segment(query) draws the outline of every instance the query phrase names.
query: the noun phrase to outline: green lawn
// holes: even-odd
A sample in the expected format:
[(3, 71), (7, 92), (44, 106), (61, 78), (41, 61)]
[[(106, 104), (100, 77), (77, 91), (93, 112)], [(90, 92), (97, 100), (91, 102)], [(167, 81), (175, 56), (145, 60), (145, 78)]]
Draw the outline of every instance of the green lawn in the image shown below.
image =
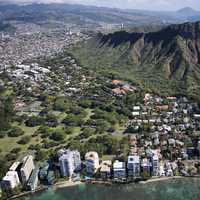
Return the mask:
[(23, 124), (19, 124), (15, 122), (16, 123), (12, 123), (13, 126), (17, 126), (24, 130), (25, 134), (23, 136), (17, 137), (9, 137), (1, 138), (0, 141), (0, 148), (2, 151), (1, 155), (6, 155), (8, 153), (14, 148), (20, 147), (22, 152), (27, 151), (28, 146), (31, 144), (33, 144), (33, 145), (41, 142), (41, 141), (40, 137), (32, 137), (30, 143), (23, 145), (17, 144), (17, 141), (19, 141), (21, 137), (28, 135), (31, 136), (35, 133), (34, 132), (40, 127), (28, 127)]
[(17, 142), (19, 139), (20, 138), (16, 138), (4, 137), (6, 138), (1, 138), (0, 141), (0, 149), (2, 150), (2, 154), (5, 155), (5, 154), (10, 152), (13, 148), (20, 147), (22, 147), (22, 145), (17, 144)]

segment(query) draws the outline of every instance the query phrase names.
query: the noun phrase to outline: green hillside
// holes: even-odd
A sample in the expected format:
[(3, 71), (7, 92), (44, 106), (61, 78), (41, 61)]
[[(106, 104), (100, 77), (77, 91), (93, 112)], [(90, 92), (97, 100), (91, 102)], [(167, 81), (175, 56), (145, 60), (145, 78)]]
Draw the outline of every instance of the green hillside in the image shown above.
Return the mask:
[(87, 42), (78, 45), (71, 50), (71, 52), (80, 63), (82, 65), (87, 68), (90, 68), (102, 74), (110, 74), (137, 83), (147, 90), (151, 90), (164, 95), (177, 95), (186, 94), (195, 98), (198, 98), (198, 90), (200, 83), (199, 47), (200, 43), (199, 28), (200, 23), (188, 23), (180, 25), (172, 25), (160, 31), (151, 33), (130, 33), (123, 31), (105, 35), (99, 34)]

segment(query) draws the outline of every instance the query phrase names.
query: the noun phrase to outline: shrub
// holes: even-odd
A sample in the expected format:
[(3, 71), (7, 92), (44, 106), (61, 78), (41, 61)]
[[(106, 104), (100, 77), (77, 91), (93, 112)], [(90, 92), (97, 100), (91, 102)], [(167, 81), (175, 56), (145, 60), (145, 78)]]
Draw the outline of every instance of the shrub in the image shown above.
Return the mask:
[(18, 153), (22, 150), (21, 149), (20, 147), (16, 148), (15, 148), (11, 150), (11, 153), (17, 154)]
[(28, 127), (33, 127), (41, 125), (44, 123), (44, 119), (41, 117), (35, 116), (33, 116), (29, 118), (25, 123)]
[(28, 144), (30, 142), (31, 138), (30, 136), (25, 136), (21, 138), (17, 143), (20, 144)]
[(52, 133), (50, 137), (50, 139), (54, 140), (55, 141), (63, 141), (65, 138), (65, 136), (63, 132), (61, 131), (56, 131)]
[(12, 127), (12, 129), (6, 134), (10, 137), (18, 137), (24, 135), (24, 132), (21, 128), (17, 127)]

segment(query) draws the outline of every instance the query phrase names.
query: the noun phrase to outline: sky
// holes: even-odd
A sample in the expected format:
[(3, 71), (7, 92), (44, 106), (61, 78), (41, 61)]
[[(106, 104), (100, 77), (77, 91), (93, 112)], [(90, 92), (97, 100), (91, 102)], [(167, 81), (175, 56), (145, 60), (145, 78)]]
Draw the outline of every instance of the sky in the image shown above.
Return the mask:
[[(191, 7), (195, 9), (200, 10), (200, 0), (8, 0), (6, 1), (10, 1), (20, 3), (24, 2), (29, 3), (35, 2), (40, 3), (75, 3), (87, 5), (91, 5), (102, 6), (120, 8), (142, 9), (145, 10), (158, 10), (156, 11), (163, 10), (167, 10), (172, 11), (180, 9), (184, 7)], [(0, 2), (5, 1), (5, 0), (0, 0)]]

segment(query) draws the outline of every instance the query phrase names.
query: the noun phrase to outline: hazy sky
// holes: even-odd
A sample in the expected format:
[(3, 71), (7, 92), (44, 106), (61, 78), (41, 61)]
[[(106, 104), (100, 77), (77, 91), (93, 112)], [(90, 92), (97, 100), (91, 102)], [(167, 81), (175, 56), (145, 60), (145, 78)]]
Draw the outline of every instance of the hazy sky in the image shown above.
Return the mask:
[(21, 2), (25, 2), (29, 3), (33, 2), (48, 3), (76, 3), (89, 5), (106, 6), (112, 7), (127, 8), (141, 9), (154, 10), (176, 10), (187, 6), (200, 10), (200, 0), (9, 0), (7, 1)]

